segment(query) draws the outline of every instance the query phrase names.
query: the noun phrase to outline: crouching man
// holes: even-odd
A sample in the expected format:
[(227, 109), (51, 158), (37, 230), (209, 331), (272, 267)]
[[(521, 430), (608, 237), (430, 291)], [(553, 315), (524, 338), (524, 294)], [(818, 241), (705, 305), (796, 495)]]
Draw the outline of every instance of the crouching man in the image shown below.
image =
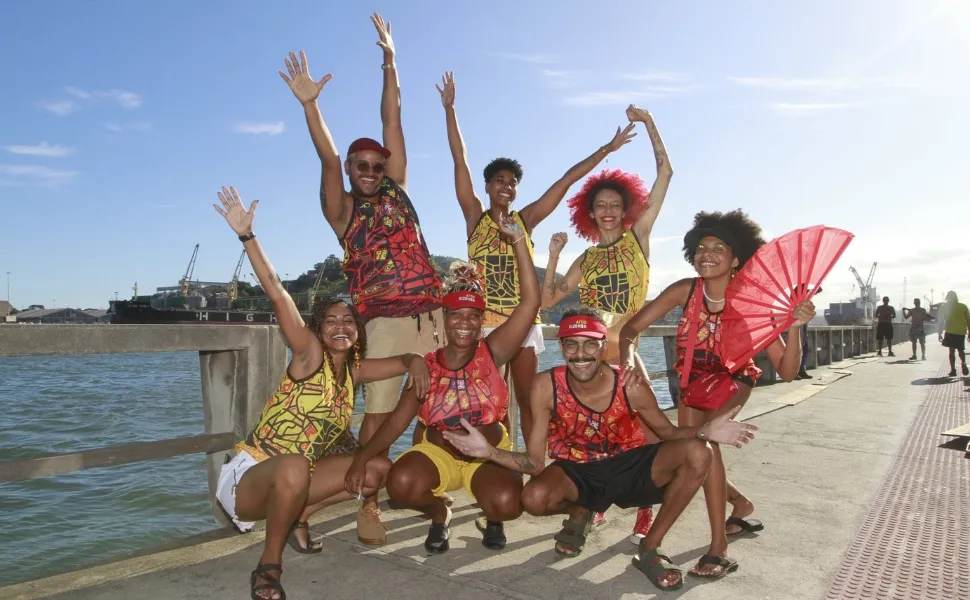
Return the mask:
[[(582, 308), (564, 313), (558, 333), (565, 364), (539, 374), (534, 381), (532, 397), (533, 424), (526, 453), (504, 451), (491, 446), (479, 432), (463, 422), (466, 432), (443, 432), (448, 441), (466, 455), (483, 458), (533, 476), (522, 492), (524, 510), (535, 516), (568, 514), (562, 529), (555, 537), (557, 554), (574, 557), (582, 551), (595, 513), (614, 505), (625, 508), (662, 504), (651, 529), (643, 539), (633, 563), (660, 590), (676, 590), (682, 586), (682, 573), (661, 549), (662, 539), (705, 480), (713, 456), (707, 440), (740, 448), (754, 437), (756, 426), (733, 421), (737, 409), (700, 427), (675, 427), (663, 414), (649, 385), (624, 385), (619, 367), (603, 362), (607, 329), (597, 310)], [(661, 443), (647, 445), (638, 418), (659, 436)], [(545, 450), (554, 462), (545, 467)], [(724, 565), (726, 571), (736, 569), (736, 565)]]

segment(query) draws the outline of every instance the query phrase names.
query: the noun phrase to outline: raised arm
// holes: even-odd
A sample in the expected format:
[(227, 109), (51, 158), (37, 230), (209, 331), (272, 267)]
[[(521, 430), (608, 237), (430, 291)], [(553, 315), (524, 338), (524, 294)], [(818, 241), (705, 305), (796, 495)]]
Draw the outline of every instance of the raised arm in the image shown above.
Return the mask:
[(361, 360), (358, 367), (353, 369), (353, 378), (356, 383), (368, 383), (402, 375), (408, 373), (406, 390), (414, 386), (417, 398), (423, 398), (428, 389), (430, 375), (422, 355), (414, 353), (408, 353), (385, 358)]
[(693, 279), (683, 279), (668, 286), (659, 296), (639, 310), (637, 314), (620, 329), (619, 340), (620, 360), (622, 367), (621, 382), (628, 383), (649, 382), (644, 365), (639, 361), (635, 361), (636, 350), (635, 346), (637, 337), (641, 332), (661, 318), (675, 307), (686, 303)]
[(400, 186), (406, 189), (407, 179), (407, 161), (403, 130), (401, 120), (401, 101), (398, 77), (395, 60), (395, 47), (391, 34), (391, 24), (384, 21), (380, 14), (375, 13), (370, 17), (381, 39), (376, 43), (383, 49), (383, 86), (381, 104), (381, 116), (383, 127), (383, 144), (391, 153), (386, 162), (386, 174)]
[(541, 473), (545, 466), (545, 457), (547, 446), (548, 426), (551, 418), (552, 406), (552, 389), (551, 378), (545, 375), (549, 372), (541, 372), (533, 381), (531, 397), (533, 420), (533, 429), (528, 433), (527, 452), (512, 452), (496, 448), (490, 444), (481, 433), (462, 418), (461, 423), (466, 431), (442, 431), (443, 437), (463, 454), (489, 460), (510, 469), (535, 476)]
[(633, 225), (632, 229), (640, 244), (645, 257), (649, 261), (649, 237), (662, 206), (673, 172), (662, 140), (652, 117), (648, 111), (639, 108), (631, 104), (626, 111), (631, 123), (640, 122), (644, 124), (652, 143), (656, 161), (657, 177), (650, 191), (650, 199), (648, 207)]
[(453, 72), (447, 72), (442, 77), (442, 86), (435, 85), (441, 96), (441, 100), (445, 110), (448, 141), (454, 164), (454, 175), (456, 195), (466, 223), (466, 233), (470, 235), (473, 228), (484, 210), (483, 204), (474, 191), (465, 145), (459, 127), (454, 103), (455, 99), (455, 88)]
[(301, 51), (299, 62), (292, 51), (285, 60), (288, 75), (280, 71), (280, 75), (304, 108), (306, 122), (315, 148), (322, 165), (320, 196), (321, 209), (326, 219), (339, 237), (346, 229), (352, 210), (352, 198), (344, 189), (341, 160), (330, 132), (323, 118), (317, 102), (318, 96), (332, 75), (327, 73), (319, 82), (314, 82), (309, 73), (305, 52)]
[(549, 257), (541, 290), (541, 307), (546, 308), (553, 307), (579, 285), (581, 273), (582, 254), (572, 264), (563, 278), (557, 283), (555, 279), (558, 262), (561, 251), (567, 242), (568, 236), (564, 231), (553, 234), (550, 242)]
[(243, 240), (243, 245), (260, 285), (271, 302), (282, 334), (293, 353), (294, 360), (308, 365), (318, 355), (322, 356), (322, 347), (318, 339), (306, 326), (292, 298), (284, 288), (278, 274), (268, 260), (253, 232), (253, 221), (258, 200), (254, 200), (251, 204), (249, 210), (244, 209), (236, 189), (223, 187), (218, 194), (221, 206), (214, 204), (215, 209), (224, 217), (232, 229)]
[(611, 153), (616, 151), (633, 139), (637, 133), (631, 133), (636, 124), (632, 123), (622, 130), (619, 126), (612, 140), (599, 148), (589, 156), (573, 166), (538, 199), (522, 209), (520, 214), (530, 234), (537, 225), (555, 210), (571, 186), (584, 177), (604, 159)]
[(512, 237), (520, 290), (520, 303), (514, 308), (510, 317), (487, 336), (486, 342), (497, 366), (502, 366), (514, 357), (519, 351), (522, 343), (535, 323), (535, 318), (540, 306), (539, 286), (534, 264), (530, 256), (525, 233), (520, 230), (513, 219), (507, 218), (498, 224), (504, 235)]

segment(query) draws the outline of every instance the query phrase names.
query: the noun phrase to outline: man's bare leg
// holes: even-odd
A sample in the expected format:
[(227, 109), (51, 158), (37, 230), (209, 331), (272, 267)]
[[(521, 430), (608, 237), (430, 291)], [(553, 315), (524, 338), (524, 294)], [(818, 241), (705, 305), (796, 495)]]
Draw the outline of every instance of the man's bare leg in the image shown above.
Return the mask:
[[(655, 485), (664, 488), (664, 499), (649, 531), (639, 544), (641, 553), (660, 548), (664, 537), (705, 481), (712, 464), (713, 454), (711, 447), (697, 439), (665, 441), (658, 450), (652, 466), (651, 476)], [(677, 584), (681, 577), (679, 570), (667, 569), (659, 576), (659, 582), (662, 587), (669, 587)], [(656, 557), (654, 563), (663, 559)]]

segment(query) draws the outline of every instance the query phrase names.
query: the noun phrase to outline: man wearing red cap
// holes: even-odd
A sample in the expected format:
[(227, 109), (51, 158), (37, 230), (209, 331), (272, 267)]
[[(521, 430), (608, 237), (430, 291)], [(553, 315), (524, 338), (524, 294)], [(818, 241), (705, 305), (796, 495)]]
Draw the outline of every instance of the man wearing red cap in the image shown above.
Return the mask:
[[(523, 509), (533, 515), (569, 514), (556, 538), (556, 552), (564, 556), (576, 556), (582, 551), (596, 511), (604, 511), (612, 505), (627, 508), (661, 503), (653, 525), (642, 540), (633, 563), (658, 588), (671, 591), (682, 587), (682, 574), (660, 547), (665, 535), (703, 483), (713, 456), (707, 440), (740, 447), (752, 439), (757, 426), (732, 421), (736, 410), (700, 427), (676, 427), (668, 420), (645, 385), (619, 384), (619, 368), (604, 362), (607, 328), (597, 310), (583, 308), (564, 313), (558, 335), (566, 364), (540, 374), (535, 380), (532, 397), (535, 422), (526, 453), (517, 453), (492, 447), (474, 428), (465, 427), (467, 433), (444, 432), (445, 438), (465, 455), (480, 457), (532, 475), (522, 494)], [(656, 444), (647, 444), (638, 419), (664, 440)], [(545, 448), (554, 462), (545, 467)]]
[[(312, 140), (322, 163), (321, 206), (325, 217), (345, 250), (344, 269), (353, 303), (365, 321), (368, 343), (367, 358), (380, 358), (407, 352), (424, 354), (438, 348), (442, 321), (440, 302), (442, 284), (431, 261), (416, 212), (407, 193), (407, 161), (400, 115), (400, 96), (390, 24), (376, 13), (371, 18), (381, 39), (377, 43), (383, 50), (383, 88), (381, 108), (384, 145), (370, 138), (359, 138), (351, 144), (342, 167), (350, 181), (350, 192), (345, 191), (338, 152), (317, 104), (317, 97), (332, 76), (328, 73), (317, 82), (310, 77), (305, 54), (301, 51), (299, 62), (292, 52), (285, 62), (288, 73), (280, 73), (304, 108)], [(365, 444), (393, 410), (399, 400), (402, 378), (398, 377), (365, 385), (365, 415), (360, 432), (360, 441)], [(386, 541), (375, 496), (367, 499), (358, 516), (358, 530), (367, 529), (366, 538)]]

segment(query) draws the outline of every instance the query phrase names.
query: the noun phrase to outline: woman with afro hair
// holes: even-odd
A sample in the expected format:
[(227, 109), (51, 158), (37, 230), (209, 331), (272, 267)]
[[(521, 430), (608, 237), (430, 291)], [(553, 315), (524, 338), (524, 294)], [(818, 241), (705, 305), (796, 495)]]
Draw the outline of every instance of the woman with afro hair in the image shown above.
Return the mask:
[(363, 321), (351, 304), (340, 300), (318, 300), (307, 324), (252, 232), (257, 200), (246, 211), (234, 187), (217, 193), (221, 206), (213, 205), (240, 239), (263, 290), (271, 302), (280, 331), (293, 354), (276, 392), (270, 397), (248, 436), (235, 447), (235, 456), (222, 467), (216, 488), (216, 499), (241, 532), (249, 531), (256, 521), (266, 519), (264, 551), (250, 577), (252, 598), (286, 598), (281, 583), (283, 546), (288, 542), (295, 551), (305, 554), (322, 552), (322, 546), (310, 540), (307, 518), (325, 506), (357, 497), (365, 500), (357, 515), (357, 531), (360, 542), (375, 545), (386, 543), (386, 534), (377, 505), (377, 491), (382, 488), (391, 465), (387, 457), (377, 456), (368, 461), (359, 486), (347, 489), (345, 479), (359, 445), (350, 430), (355, 398), (355, 385), (408, 374), (408, 386), (423, 395), (429, 386), (429, 372), (420, 354), (408, 354), (378, 359), (365, 359), (366, 337)]
[[(695, 331), (694, 349), (688, 381), (694, 381), (701, 375), (725, 371), (718, 353), (720, 336), (720, 315), (726, 304), (726, 291), (735, 274), (765, 241), (761, 238), (761, 228), (739, 209), (729, 212), (700, 212), (695, 217), (693, 227), (684, 237), (684, 257), (696, 270), (698, 277), (681, 280), (672, 284), (624, 325), (620, 334), (620, 350), (624, 381), (634, 382), (646, 380), (646, 370), (634, 359), (637, 335), (677, 306), (683, 307), (683, 314), (678, 325), (676, 372), (680, 375), (684, 367), (689, 331)], [(746, 519), (754, 510), (754, 504), (727, 480), (722, 456), (718, 444), (713, 443), (713, 463), (703, 486), (712, 530), (711, 547), (690, 572), (697, 577), (718, 578), (736, 569), (738, 562), (727, 557), (727, 536), (760, 531), (764, 527), (760, 521)], [(798, 373), (802, 354), (801, 327), (815, 317), (814, 305), (809, 301), (797, 305), (793, 311), (794, 322), (788, 330), (787, 346), (779, 337), (766, 348), (769, 359), (783, 380), (792, 381)], [(738, 391), (719, 408), (705, 411), (678, 403), (678, 425), (683, 426), (701, 426), (726, 413), (743, 406), (762, 373), (752, 359), (731, 376)], [(727, 502), (733, 505), (732, 516), (725, 521)], [(706, 440), (701, 427), (699, 437)]]
[[(579, 236), (596, 244), (586, 249), (570, 266), (565, 276), (557, 283), (555, 279), (559, 256), (567, 241), (567, 234), (563, 232), (553, 234), (549, 248), (549, 257), (542, 288), (542, 307), (552, 307), (578, 287), (580, 304), (600, 310), (608, 327), (608, 346), (604, 360), (614, 362), (618, 359), (618, 331), (645, 303), (649, 279), (649, 237), (658, 216), (673, 173), (663, 142), (650, 113), (631, 104), (625, 112), (630, 124), (643, 123), (652, 142), (657, 166), (657, 176), (650, 191), (638, 175), (618, 170), (606, 170), (587, 179), (582, 189), (567, 202), (571, 212), (571, 221)], [(647, 534), (653, 518), (652, 507), (643, 507), (638, 512), (631, 541), (636, 544)], [(594, 528), (605, 521), (605, 514), (596, 513), (593, 523)], [(648, 443), (655, 443), (660, 440), (644, 426)]]

